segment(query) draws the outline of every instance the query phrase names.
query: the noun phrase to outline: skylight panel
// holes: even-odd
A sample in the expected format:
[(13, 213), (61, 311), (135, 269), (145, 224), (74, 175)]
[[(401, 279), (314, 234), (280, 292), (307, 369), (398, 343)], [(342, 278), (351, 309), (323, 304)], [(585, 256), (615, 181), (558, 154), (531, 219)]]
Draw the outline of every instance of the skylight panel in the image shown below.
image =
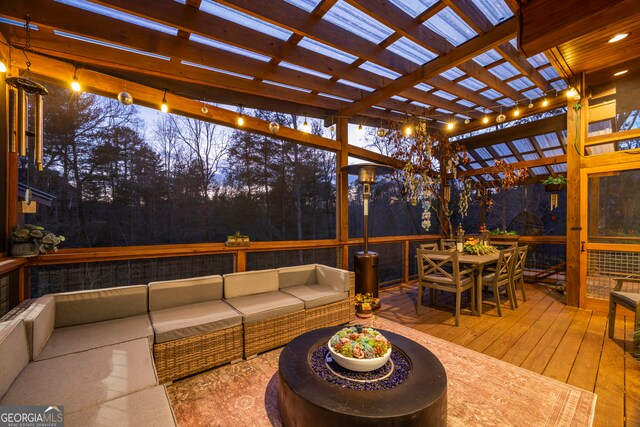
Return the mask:
[[(25, 24), (25, 22), (2, 17), (0, 17), (0, 23), (4, 23), (7, 24), (24, 28)], [(32, 30), (38, 30), (38, 27), (35, 25), (30, 23), (28, 27)]]
[(338, 96), (330, 94), (324, 93), (318, 93), (319, 96), (321, 96), (325, 97), (342, 101), (347, 102), (352, 102), (352, 100)]
[(318, 71), (313, 70), (283, 61), (278, 64), (283, 67), (304, 73), (312, 75), (326, 79), (330, 79), (332, 76), (329, 75)]
[(340, 83), (356, 88), (367, 91), (369, 92), (374, 90), (375, 89), (358, 83), (343, 79), (340, 79), (336, 82)]
[(513, 13), (503, 0), (472, 0), (475, 4), (489, 20), (494, 26), (503, 21), (513, 16)]
[(555, 69), (555, 68), (551, 66), (540, 70), (540, 75), (541, 73), (543, 77), (548, 80), (552, 80), (559, 77), (559, 75)]
[(505, 61), (505, 63), (500, 64), (489, 69), (490, 72), (495, 75), (502, 80), (505, 80), (516, 75), (520, 74), (518, 70), (509, 63)]
[(358, 67), (363, 69), (379, 75), (393, 79), (401, 76), (401, 74), (389, 69), (368, 61), (367, 61), (362, 64)]
[(536, 175), (548, 175), (548, 172), (546, 168), (544, 167), (534, 167), (529, 169), (532, 172)]
[(473, 163), (469, 163), (468, 166), (473, 169), (479, 169), (481, 168), (480, 164), (476, 162), (471, 162)]
[(515, 107), (515, 103), (509, 98), (505, 98), (498, 100), (497, 103), (503, 106), (508, 107)]
[(414, 42), (404, 37), (402, 37), (386, 48), (390, 51), (393, 52), (418, 65), (423, 65), (438, 56), (438, 55), (428, 50)]
[(523, 95), (532, 100), (540, 97), (544, 96), (544, 92), (540, 89), (536, 87), (523, 93)]
[(512, 156), (513, 154), (511, 150), (509, 148), (505, 143), (501, 143), (493, 146), (493, 148), (498, 154), (498, 155), (502, 157), (507, 156)]
[(74, 7), (112, 18), (149, 29), (172, 35), (177, 35), (177, 28), (169, 26), (150, 20), (119, 11), (114, 9), (85, 1), (75, 0), (56, 0), (59, 2)]
[(404, 97), (397, 95), (393, 95), (391, 98), (398, 101), (404, 102), (408, 101), (408, 99)]
[(207, 13), (235, 23), (244, 27), (249, 28), (281, 40), (288, 40), (293, 33), (292, 32), (265, 21), (210, 0), (203, 0), (199, 10)]
[(544, 53), (539, 53), (527, 59), (531, 65), (537, 68), (538, 68), (547, 64), (549, 64), (549, 60), (548, 59)]
[(470, 27), (456, 14), (448, 6), (429, 19), (423, 24), (440, 35), (456, 46), (458, 46), (477, 35), (477, 33)]
[(421, 83), (413, 87), (419, 90), (427, 92), (433, 89), (433, 88), (434, 87), (424, 83)]
[(348, 4), (343, 0), (338, 0), (322, 18), (327, 21), (376, 44), (378, 44), (395, 32), (394, 31), (368, 15)]
[(560, 173), (567, 172), (567, 167), (566, 163), (561, 163), (563, 164), (555, 164), (551, 165), (551, 167), (555, 173)]
[(521, 78), (508, 82), (508, 85), (519, 91), (521, 91), (535, 85), (526, 77), (521, 77)]
[[(503, 160), (507, 163), (514, 163), (518, 162), (517, 158), (513, 156), (509, 156), (507, 157), (503, 157), (502, 160)], [(502, 174), (501, 172), (501, 177), (503, 177)]]
[(455, 67), (454, 67), (440, 74), (442, 76), (448, 79), (448, 80), (452, 80), (456, 79), (465, 75), (465, 73), (457, 68)]
[(542, 151), (546, 158), (547, 157), (553, 157), (565, 154), (563, 150), (558, 148), (559, 149), (554, 149)]
[(522, 139), (518, 139), (513, 141), (512, 142), (516, 148), (520, 153), (527, 152), (535, 151), (535, 149), (527, 137)]
[(255, 77), (247, 75), (233, 72), (226, 70), (216, 68), (183, 60), (184, 61), (181, 61), (182, 64), (203, 69), (229, 75), (246, 79), (252, 79)]
[(440, 108), (436, 108), (435, 111), (439, 113), (448, 114), (446, 115), (452, 114), (452, 111), (451, 111), (444, 109)]
[(192, 33), (189, 37), (190, 40), (198, 43), (203, 44), (222, 50), (261, 61), (264, 62), (268, 62), (271, 58), (267, 56), (252, 52), (248, 50), (234, 46), (211, 39)]
[(285, 0), (286, 2), (306, 11), (307, 12), (312, 12), (318, 5), (322, 0)]
[(528, 154), (523, 154), (522, 157), (525, 161), (536, 160), (540, 158), (537, 153), (526, 153)]
[(410, 103), (419, 107), (426, 108), (431, 108), (431, 106), (427, 104), (417, 101), (411, 101)]
[(475, 104), (469, 101), (463, 99), (459, 99), (461, 100), (456, 101), (457, 103), (466, 107), (471, 108), (475, 106)]
[(560, 91), (561, 91), (567, 88), (567, 87), (566, 83), (562, 80), (557, 80), (550, 83), (555, 90)]
[(171, 59), (170, 57), (143, 51), (103, 41), (73, 34), (57, 30), (54, 30), (54, 34), (59, 36), (103, 46), (109, 47), (129, 52), (147, 56), (168, 61)]
[(416, 17), (425, 11), (430, 7), (435, 4), (439, 0), (391, 0), (391, 4), (392, 3), (414, 18)]
[(278, 82), (266, 80), (263, 80), (262, 83), (264, 83), (272, 85), (290, 89), (298, 91), (307, 93), (311, 93), (312, 91), (308, 89), (298, 87)]
[(433, 96), (434, 95), (438, 96), (447, 100), (452, 100), (458, 97), (442, 90), (436, 90), (438, 91), (433, 92)]
[(502, 97), (503, 95), (493, 89), (487, 89), (479, 94), (489, 99), (493, 100), (497, 98)]
[(312, 51), (320, 54), (349, 64), (355, 61), (357, 57), (335, 48), (324, 44), (309, 38), (304, 37), (297, 45), (301, 47)]
[(467, 116), (463, 114), (456, 114), (453, 116), (460, 118), (464, 120), (468, 119), (472, 119), (471, 118), (470, 116)]
[(555, 133), (550, 133), (542, 135), (535, 135), (535, 139), (541, 149), (546, 149), (560, 146), (560, 143)]
[(487, 87), (487, 85), (480, 81), (472, 77), (468, 78), (458, 82), (457, 83), (468, 89), (475, 91), (477, 91)]
[(496, 61), (503, 59), (503, 57), (493, 49), (491, 49), (473, 58), (474, 61), (483, 67), (495, 62)]

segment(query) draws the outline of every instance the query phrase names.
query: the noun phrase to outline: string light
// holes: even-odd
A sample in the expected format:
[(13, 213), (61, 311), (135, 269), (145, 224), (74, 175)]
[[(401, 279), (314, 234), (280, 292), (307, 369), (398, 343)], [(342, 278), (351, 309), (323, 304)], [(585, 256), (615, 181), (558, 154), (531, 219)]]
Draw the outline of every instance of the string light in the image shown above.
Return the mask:
[(81, 86), (78, 80), (77, 73), (77, 67), (74, 71), (73, 79), (71, 85), (72, 90), (75, 92), (80, 92), (81, 90)]
[(528, 108), (531, 109), (535, 106), (534, 105), (532, 101), (531, 100), (530, 98), (529, 101)]
[(238, 126), (244, 126), (244, 116), (241, 112), (238, 116), (237, 121)]
[(2, 60), (0, 60), (0, 73), (4, 73), (7, 72), (7, 68), (5, 62)]
[(358, 133), (362, 134), (363, 132), (364, 134), (364, 129), (362, 124), (359, 124), (358, 128), (357, 129)]
[(406, 126), (404, 129), (404, 134), (407, 136), (411, 136), (413, 132), (413, 128), (412, 130), (411, 126)]
[(455, 126), (453, 119), (450, 119), (448, 123), (447, 124), (447, 130), (453, 130)]
[(543, 107), (547, 107), (549, 103), (548, 99), (545, 97), (543, 100), (542, 105)]
[(486, 112), (482, 120), (482, 122), (485, 124), (489, 123), (489, 119), (487, 115), (486, 116)]
[(517, 101), (516, 103), (516, 107), (513, 113), (514, 118), (515, 117), (518, 117), (520, 114), (520, 112)]
[(306, 115), (305, 114), (305, 119), (303, 123), (302, 128), (301, 127), (302, 132), (309, 133), (311, 132), (311, 127), (308, 122)]
[(568, 99), (572, 99), (576, 101), (580, 100), (580, 95), (577, 90), (573, 87), (572, 86), (567, 89), (566, 96)]
[(168, 106), (166, 98), (167, 89), (165, 88), (164, 90), (163, 97), (160, 109), (163, 113), (167, 113), (168, 111)]

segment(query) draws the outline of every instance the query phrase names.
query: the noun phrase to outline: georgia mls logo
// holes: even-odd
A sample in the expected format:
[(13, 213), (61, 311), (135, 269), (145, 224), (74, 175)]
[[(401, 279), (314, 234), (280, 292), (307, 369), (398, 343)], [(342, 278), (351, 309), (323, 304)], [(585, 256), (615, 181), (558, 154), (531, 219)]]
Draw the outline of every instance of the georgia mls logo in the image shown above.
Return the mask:
[(64, 406), (0, 406), (0, 427), (64, 427)]

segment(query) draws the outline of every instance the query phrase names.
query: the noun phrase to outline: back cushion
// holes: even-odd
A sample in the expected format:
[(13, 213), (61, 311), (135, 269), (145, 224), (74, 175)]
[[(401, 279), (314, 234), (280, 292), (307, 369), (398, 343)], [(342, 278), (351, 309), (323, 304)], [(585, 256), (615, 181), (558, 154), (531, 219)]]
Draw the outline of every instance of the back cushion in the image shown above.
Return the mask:
[(316, 267), (314, 263), (310, 265), (307, 265), (281, 268), (277, 269), (279, 277), (279, 288), (281, 289), (294, 286), (303, 285), (309, 285), (316, 284)]
[(223, 283), (222, 276), (218, 275), (198, 277), (169, 281), (153, 282), (149, 284), (149, 310), (151, 311), (174, 307), (187, 305), (221, 299), (223, 294)]
[(349, 292), (350, 282), (349, 271), (317, 264), (316, 269), (316, 275), (318, 284), (323, 285), (330, 286), (339, 291), (345, 292)]
[(56, 307), (54, 297), (50, 294), (39, 298), (30, 305), (26, 312), (24, 319), (28, 339), (31, 349), (31, 359), (35, 360), (46, 344), (55, 326)]
[(120, 287), (58, 294), (54, 294), (56, 305), (55, 326), (56, 328), (97, 322), (133, 316), (148, 313), (148, 294), (146, 285), (136, 285), (134, 286)]
[(5, 394), (15, 379), (27, 365), (29, 361), (29, 348), (27, 340), (26, 328), (22, 319), (5, 322), (0, 322), (0, 398)]
[(275, 291), (278, 291), (278, 272), (274, 269), (264, 270), (227, 274), (223, 276), (224, 280), (224, 298), (231, 298)]

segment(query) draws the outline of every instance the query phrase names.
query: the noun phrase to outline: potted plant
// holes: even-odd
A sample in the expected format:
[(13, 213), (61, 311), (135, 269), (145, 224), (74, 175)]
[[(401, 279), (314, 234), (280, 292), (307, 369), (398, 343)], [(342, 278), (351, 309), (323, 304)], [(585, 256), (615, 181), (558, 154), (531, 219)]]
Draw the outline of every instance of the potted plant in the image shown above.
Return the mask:
[(484, 255), (493, 253), (496, 249), (492, 246), (487, 244), (482, 243), (478, 240), (474, 238), (468, 238), (464, 244), (464, 250), (466, 254)]
[(29, 257), (48, 253), (46, 252), (52, 250), (58, 252), (58, 245), (65, 240), (64, 236), (55, 234), (46, 230), (41, 226), (29, 224), (14, 228), (11, 238), (11, 255), (17, 257)]
[(516, 231), (510, 231), (505, 229), (497, 228), (490, 232), (490, 240), (499, 241), (516, 241), (520, 238)]
[(555, 192), (565, 190), (567, 181), (565, 177), (561, 175), (555, 176), (550, 175), (544, 180), (541, 183), (545, 185), (545, 191), (551, 192)]
[(225, 241), (226, 246), (248, 246), (250, 245), (250, 241), (249, 236), (240, 234), (240, 231), (236, 231), (235, 235), (231, 235), (227, 236), (227, 238), (226, 243)]
[(374, 297), (372, 293), (358, 293), (355, 297), (355, 307), (357, 316), (363, 318), (367, 318), (371, 316), (376, 310), (380, 308), (380, 299), (375, 297)]

